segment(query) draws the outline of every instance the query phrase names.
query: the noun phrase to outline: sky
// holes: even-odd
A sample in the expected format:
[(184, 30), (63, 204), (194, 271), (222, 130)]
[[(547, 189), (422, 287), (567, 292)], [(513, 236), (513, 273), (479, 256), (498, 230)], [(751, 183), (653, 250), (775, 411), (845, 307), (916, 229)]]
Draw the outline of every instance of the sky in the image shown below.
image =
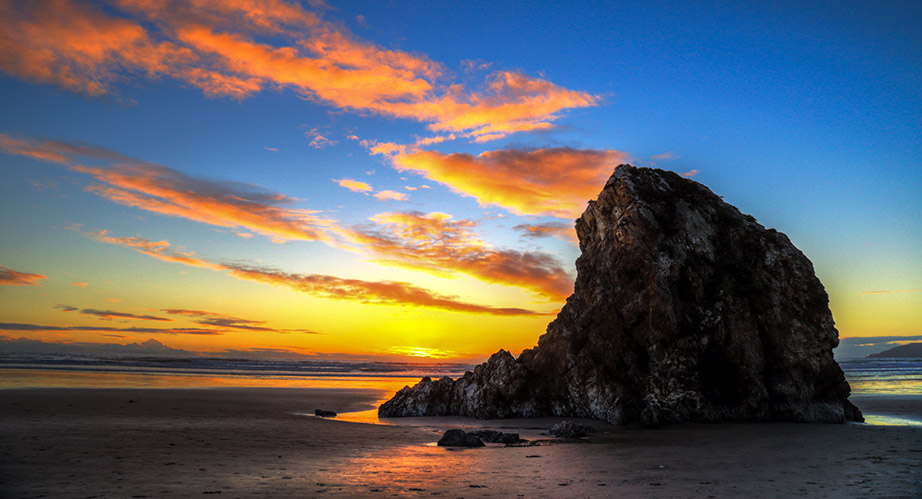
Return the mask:
[(922, 4), (913, 1), (861, 2), (355, 2), (222, 0), (0, 1), (0, 351), (19, 351), (25, 346), (84, 348), (143, 345), (215, 355), (228, 352), (315, 358), (481, 360), (501, 347), (516, 353), (533, 345), (572, 291), (578, 249), (572, 224), (619, 163), (669, 169), (700, 182), (765, 225), (785, 233), (811, 260), (827, 292), (843, 345), (863, 353), (922, 337)]

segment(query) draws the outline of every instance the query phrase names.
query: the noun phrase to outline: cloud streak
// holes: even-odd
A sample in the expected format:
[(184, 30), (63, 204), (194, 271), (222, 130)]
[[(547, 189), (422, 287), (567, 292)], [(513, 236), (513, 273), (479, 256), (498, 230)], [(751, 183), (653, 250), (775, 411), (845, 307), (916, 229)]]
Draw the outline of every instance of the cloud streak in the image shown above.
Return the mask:
[(192, 317), (195, 322), (203, 325), (221, 328), (227, 328), (247, 331), (268, 332), (278, 332), (285, 333), (296, 332), (304, 334), (322, 334), (317, 332), (305, 329), (277, 329), (264, 326), (266, 321), (243, 319), (238, 317), (217, 313), (197, 310), (179, 309), (162, 309), (161, 311), (168, 314)]
[(223, 0), (204, 2), (112, 0), (103, 5), (84, 4), (69, 0), (0, 1), (0, 70), (28, 81), (55, 85), (94, 97), (116, 91), (120, 81), (167, 76), (201, 89), (206, 96), (242, 99), (268, 88), (290, 88), (307, 98), (341, 109), (425, 122), (434, 131), (457, 132), (477, 141), (491, 140), (516, 132), (551, 128), (564, 110), (598, 105), (600, 97), (584, 92), (567, 89), (545, 80), (513, 71), (493, 71), (474, 90), (452, 80), (443, 66), (425, 56), (384, 48), (356, 39), (340, 25), (328, 22), (294, 2)]
[(549, 315), (545, 313), (519, 308), (505, 308), (474, 304), (462, 301), (458, 297), (437, 293), (406, 282), (394, 281), (371, 281), (343, 278), (328, 275), (291, 273), (265, 267), (232, 263), (218, 263), (197, 257), (194, 253), (174, 251), (168, 241), (151, 241), (137, 237), (109, 237), (107, 230), (87, 234), (100, 242), (126, 247), (160, 260), (223, 272), (240, 279), (287, 287), (321, 298), (354, 301), (371, 304), (386, 305), (407, 305), (444, 310), (454, 312), (510, 316)]
[(377, 200), (385, 201), (389, 200), (398, 201), (405, 201), (408, 199), (407, 194), (391, 190), (382, 190), (373, 195)]
[(533, 238), (542, 238), (553, 237), (577, 243), (578, 241), (573, 224), (562, 222), (547, 222), (538, 224), (522, 224), (514, 226), (513, 229), (521, 231), (524, 237)]
[(103, 320), (126, 319), (172, 322), (172, 319), (149, 315), (141, 315), (123, 312), (109, 310), (83, 309), (78, 313), (85, 315), (90, 315), (95, 316)]
[[(116, 203), (168, 216), (183, 218), (220, 227), (248, 230), (268, 237), (276, 241), (297, 240), (329, 240), (329, 235), (325, 230), (334, 223), (317, 216), (319, 212), (291, 207), (296, 199), (252, 185), (194, 177), (168, 167), (142, 161), (96, 146), (28, 138), (19, 138), (0, 134), (0, 150), (66, 166), (72, 170), (91, 176), (100, 183), (87, 186), (87, 190)], [(93, 161), (101, 164), (86, 165), (84, 161)]]
[(0, 266), (0, 285), (19, 286), (32, 286), (39, 285), (40, 280), (47, 279), (47, 276), (39, 274), (18, 271), (5, 267)]
[(870, 291), (857, 293), (860, 295), (876, 295), (883, 294), (906, 293), (914, 293), (920, 291), (917, 289), (910, 289), (906, 290), (888, 290)]
[(367, 183), (347, 178), (341, 179), (336, 179), (332, 180), (339, 185), (353, 192), (363, 192), (365, 193), (374, 191), (371, 185)]
[(573, 281), (556, 259), (547, 254), (494, 248), (476, 236), (472, 230), (476, 223), (470, 220), (453, 220), (451, 215), (437, 212), (425, 214), (416, 211), (383, 213), (376, 215), (370, 219), (375, 225), (354, 228), (347, 237), (378, 257), (378, 262), (427, 271), (439, 275), (461, 273), (487, 282), (523, 288), (553, 300), (563, 300), (573, 291)]
[(223, 331), (215, 329), (191, 328), (158, 328), (136, 327), (126, 327), (122, 328), (116, 327), (86, 326), (62, 326), (46, 325), (26, 323), (0, 323), (0, 331), (10, 332), (15, 331), (44, 332), (119, 332), (153, 334), (182, 335), (222, 335)]
[(431, 151), (418, 151), (392, 156), (393, 166), (399, 171), (410, 171), (447, 185), (460, 194), (475, 197), (481, 205), (498, 205), (520, 215), (548, 215), (560, 218), (576, 218), (585, 208), (587, 200), (594, 198), (615, 167), (626, 159), (626, 154), (616, 150), (586, 150), (567, 148), (548, 148), (531, 150), (512, 149), (487, 151), (476, 156), (461, 153), (447, 154)]

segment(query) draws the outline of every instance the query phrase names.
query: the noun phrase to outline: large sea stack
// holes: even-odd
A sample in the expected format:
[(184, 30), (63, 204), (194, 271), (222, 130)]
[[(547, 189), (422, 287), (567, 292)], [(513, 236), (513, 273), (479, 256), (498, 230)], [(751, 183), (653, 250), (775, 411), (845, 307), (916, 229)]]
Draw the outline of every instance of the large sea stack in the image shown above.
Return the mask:
[(536, 346), (515, 358), (503, 349), (460, 378), (424, 379), (413, 387), (404, 388), (378, 409), (380, 417), (458, 415), (485, 418), (556, 416), (592, 418), (614, 424), (637, 422), (647, 425), (684, 422), (760, 421), (842, 422), (861, 419), (861, 413), (847, 399), (851, 390), (831, 351), (839, 343), (826, 293), (809, 260), (781, 233), (764, 227), (698, 183), (671, 172), (625, 165), (618, 166), (597, 198), (575, 223), (580, 245), (575, 290)]

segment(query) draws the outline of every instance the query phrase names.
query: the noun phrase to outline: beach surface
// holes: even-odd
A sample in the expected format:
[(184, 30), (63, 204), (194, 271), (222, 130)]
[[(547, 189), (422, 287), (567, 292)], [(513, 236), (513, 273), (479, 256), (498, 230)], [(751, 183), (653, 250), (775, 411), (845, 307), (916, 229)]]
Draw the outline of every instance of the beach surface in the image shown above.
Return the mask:
[[(463, 497), (922, 497), (922, 427), (902, 425), (744, 424), (686, 424), (654, 429), (615, 427), (588, 421), (599, 431), (583, 442), (562, 442), (545, 435), (558, 418), (482, 421), (460, 418), (413, 418), (385, 420), (383, 425), (362, 423), (379, 401), (390, 394), (373, 389), (287, 388), (114, 389), (0, 389), (0, 497), (19, 497)], [(478, 449), (447, 449), (433, 445), (448, 428), (487, 428), (518, 432), (537, 445), (510, 448), (494, 444)], [(866, 396), (853, 399), (867, 413), (888, 414), (906, 421), (919, 417), (922, 396)], [(332, 420), (311, 416), (316, 408), (348, 413)]]

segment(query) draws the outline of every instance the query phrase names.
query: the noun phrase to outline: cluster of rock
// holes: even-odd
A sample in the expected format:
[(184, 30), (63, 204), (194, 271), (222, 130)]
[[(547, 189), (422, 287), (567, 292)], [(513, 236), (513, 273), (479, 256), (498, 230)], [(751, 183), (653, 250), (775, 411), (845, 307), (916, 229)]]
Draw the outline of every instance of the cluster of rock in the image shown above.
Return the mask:
[(519, 438), (519, 434), (515, 433), (507, 433), (490, 430), (481, 430), (468, 432), (458, 429), (452, 429), (445, 432), (437, 444), (439, 446), (462, 447), (483, 447), (486, 443), (518, 444), (526, 442)]
[(549, 432), (554, 437), (571, 439), (584, 437), (591, 433), (593, 433), (597, 430), (589, 426), (565, 420), (554, 425)]
[(810, 262), (782, 233), (765, 228), (698, 183), (670, 172), (621, 164), (575, 224), (581, 250), (574, 292), (534, 349), (525, 350), (517, 359), (503, 349), (460, 378), (424, 379), (413, 388), (404, 388), (379, 408), (379, 417), (456, 415), (489, 418), (553, 416), (591, 418), (614, 424), (638, 422), (648, 425), (689, 421), (787, 421), (838, 422), (861, 419), (861, 414), (847, 399), (851, 390), (831, 352), (839, 342), (825, 291)]

